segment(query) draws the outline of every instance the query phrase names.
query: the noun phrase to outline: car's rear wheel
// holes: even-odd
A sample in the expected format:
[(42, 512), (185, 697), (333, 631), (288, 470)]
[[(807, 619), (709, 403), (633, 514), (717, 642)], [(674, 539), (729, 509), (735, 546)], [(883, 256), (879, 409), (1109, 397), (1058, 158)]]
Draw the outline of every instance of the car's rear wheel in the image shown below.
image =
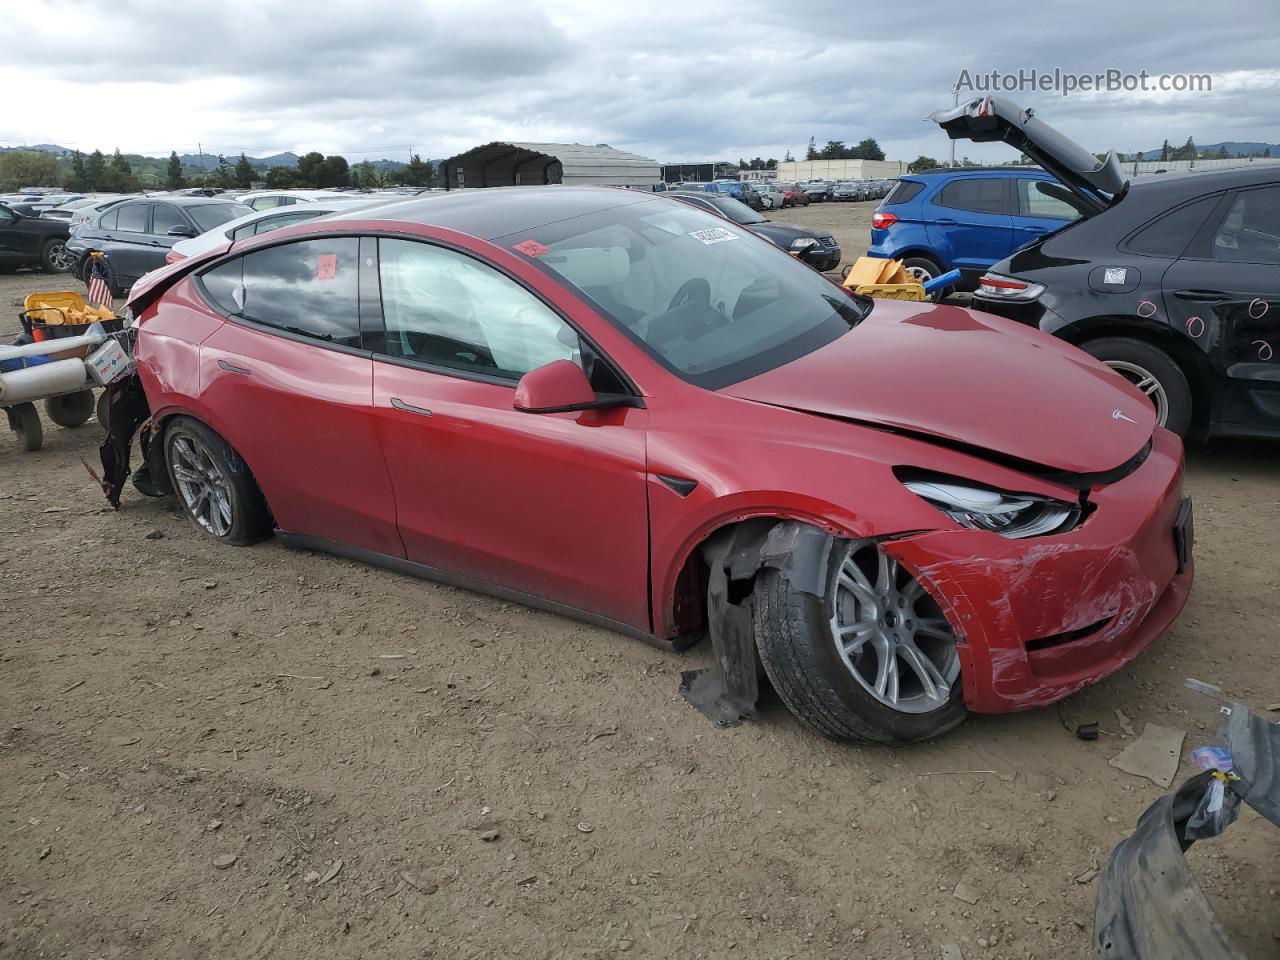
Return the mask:
[(188, 515), (202, 531), (218, 540), (235, 545), (246, 545), (264, 538), (271, 530), (270, 515), (263, 498), (246, 464), (236, 451), (211, 429), (197, 421), (183, 417), (168, 425), (164, 434), (165, 458), (173, 488)]
[(74, 257), (67, 248), (65, 240), (55, 238), (46, 242), (41, 251), (41, 267), (47, 273), (64, 273), (70, 271), (74, 264)]
[(1193, 411), (1193, 397), (1186, 376), (1175, 360), (1159, 348), (1139, 340), (1122, 337), (1108, 337), (1085, 343), (1082, 348), (1091, 355), (1105, 363), (1132, 383), (1150, 399), (1155, 409), (1157, 423), (1184, 437), (1190, 427)]
[(875, 541), (847, 541), (834, 551), (825, 598), (793, 588), (784, 573), (768, 568), (757, 577), (754, 598), (756, 640), (764, 668), (782, 700), (801, 721), (820, 734), (836, 739), (898, 744), (938, 736), (965, 719), (956, 636), (934, 597)]
[(15, 434), (21, 449), (25, 452), (35, 452), (41, 448), (43, 440), (43, 431), (41, 421), (34, 404), (28, 402), (14, 405), (5, 409), (11, 428)]

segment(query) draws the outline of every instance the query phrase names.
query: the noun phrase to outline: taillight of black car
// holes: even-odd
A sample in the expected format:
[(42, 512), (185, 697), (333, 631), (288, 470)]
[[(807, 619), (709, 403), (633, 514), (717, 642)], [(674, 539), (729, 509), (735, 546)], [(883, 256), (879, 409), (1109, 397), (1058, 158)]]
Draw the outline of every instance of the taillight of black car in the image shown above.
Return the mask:
[(988, 272), (981, 277), (976, 295), (984, 299), (1008, 302), (1029, 302), (1038, 299), (1046, 288), (1042, 285), (999, 274)]

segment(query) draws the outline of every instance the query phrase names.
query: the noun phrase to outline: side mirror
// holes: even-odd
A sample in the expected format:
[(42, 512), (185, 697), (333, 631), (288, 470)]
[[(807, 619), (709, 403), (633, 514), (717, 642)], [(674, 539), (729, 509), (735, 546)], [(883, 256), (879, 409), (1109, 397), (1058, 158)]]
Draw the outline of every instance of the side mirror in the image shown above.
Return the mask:
[(597, 395), (580, 366), (562, 358), (537, 368), (524, 375), (517, 384), (513, 401), (514, 409), (521, 412), (540, 414), (578, 411), (623, 405), (637, 405), (636, 398), (618, 394)]
[(194, 238), (197, 234), (191, 227), (182, 225), (176, 225), (168, 229), (167, 235), (171, 237), (188, 238)]

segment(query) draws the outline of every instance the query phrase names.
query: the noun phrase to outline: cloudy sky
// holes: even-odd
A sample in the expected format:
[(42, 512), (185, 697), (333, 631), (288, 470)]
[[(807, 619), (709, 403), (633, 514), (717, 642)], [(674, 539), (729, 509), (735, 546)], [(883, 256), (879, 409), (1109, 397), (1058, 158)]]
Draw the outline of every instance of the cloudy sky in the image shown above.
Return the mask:
[[(223, 0), (179, 5), (167, 0), (3, 0), (0, 4), (0, 44), (11, 53), (0, 62), (0, 146), (39, 142), (161, 155), (170, 151), (262, 155), (284, 150), (344, 153), (349, 159), (441, 157), (499, 138), (609, 144), (664, 161), (802, 154), (808, 141), (879, 139), (890, 159), (948, 155), (946, 138), (920, 118), (950, 101), (959, 72), (1019, 71), (1209, 73), (1210, 93), (1011, 94), (1090, 148), (1129, 151), (1171, 141), (1280, 140), (1280, 4), (1274, 0), (1065, 3), (1014, 2), (881, 4), (820, 0), (704, 4), (586, 0)], [(985, 160), (1009, 159), (1007, 147), (963, 144), (957, 154)]]

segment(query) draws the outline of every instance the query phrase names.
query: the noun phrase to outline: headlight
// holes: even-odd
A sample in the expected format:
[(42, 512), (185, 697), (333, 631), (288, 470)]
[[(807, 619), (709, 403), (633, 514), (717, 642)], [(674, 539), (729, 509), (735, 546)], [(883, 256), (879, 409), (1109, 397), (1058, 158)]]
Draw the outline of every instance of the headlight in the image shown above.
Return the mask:
[(790, 250), (794, 252), (798, 252), (819, 244), (815, 238), (806, 238), (799, 238), (793, 241), (790, 246)]
[(927, 501), (960, 525), (975, 530), (994, 532), (1009, 538), (1018, 539), (1068, 531), (1078, 523), (1082, 512), (1080, 506), (1034, 495), (1010, 494), (944, 480), (913, 480), (904, 483), (908, 490)]

